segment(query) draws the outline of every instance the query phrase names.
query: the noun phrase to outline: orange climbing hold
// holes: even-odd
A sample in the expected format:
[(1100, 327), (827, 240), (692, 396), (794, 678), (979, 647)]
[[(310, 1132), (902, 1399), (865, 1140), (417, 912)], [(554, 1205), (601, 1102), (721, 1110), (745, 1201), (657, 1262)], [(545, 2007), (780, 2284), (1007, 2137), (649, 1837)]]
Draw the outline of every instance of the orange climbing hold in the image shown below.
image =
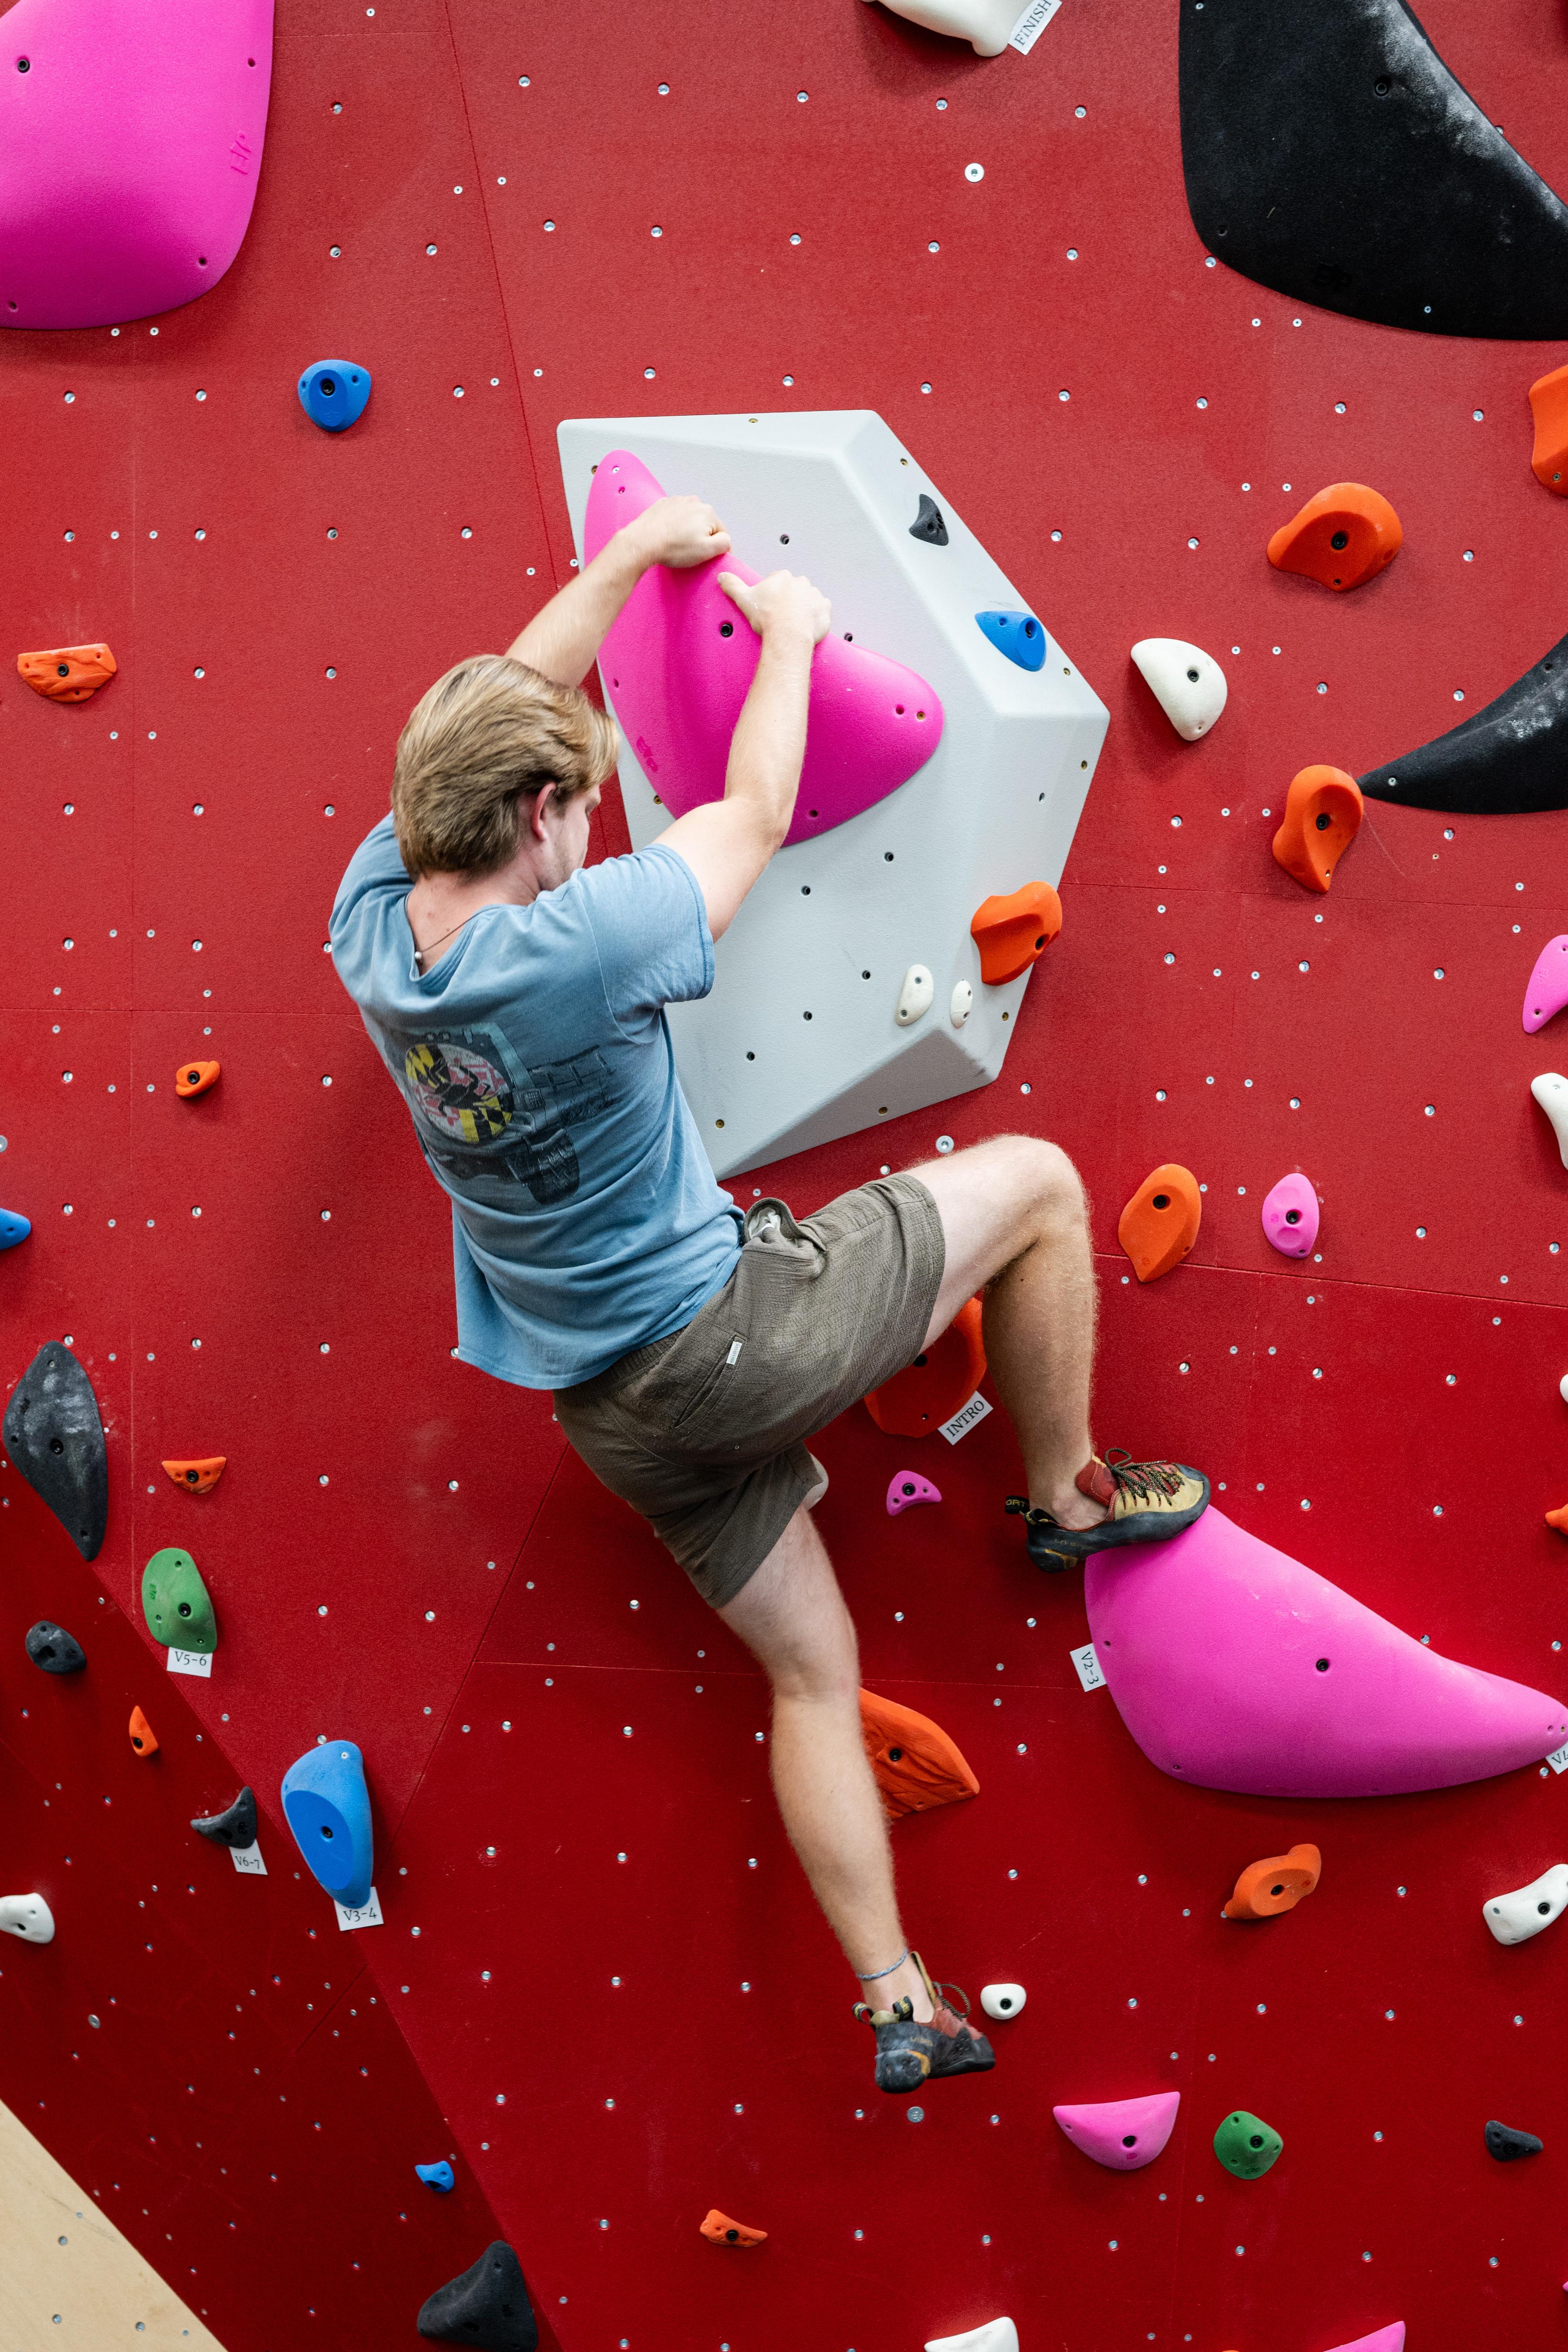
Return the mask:
[(1376, 491), (1357, 483), (1341, 482), (1318, 492), (1289, 522), (1274, 532), (1268, 544), (1268, 562), (1279, 569), (1305, 576), (1341, 593), (1365, 583), (1382, 572), (1398, 552), (1404, 537), (1399, 519), (1390, 503)]
[(980, 949), (982, 981), (998, 986), (1024, 973), (1061, 930), (1062, 910), (1058, 894), (1049, 884), (1033, 880), (1008, 896), (993, 896), (984, 902), (972, 919), (971, 932)]
[(1568, 1505), (1545, 1514), (1546, 1524), (1568, 1537)]
[(1127, 1203), (1119, 1221), (1118, 1240), (1142, 1284), (1171, 1272), (1190, 1252), (1199, 1230), (1202, 1210), (1197, 1182), (1190, 1172), (1179, 1164), (1167, 1163), (1156, 1168)]
[(979, 1782), (953, 1741), (935, 1722), (914, 1711), (862, 1688), (859, 1698), (863, 1743), (889, 1821), (969, 1799), (979, 1794)]
[(108, 645), (95, 644), (51, 649), (20, 655), (16, 663), (19, 675), (37, 692), (48, 698), (75, 703), (87, 699), (117, 673), (117, 665)]
[(1537, 380), (1530, 388), (1529, 396), (1534, 422), (1534, 443), (1531, 464), (1535, 476), (1548, 489), (1568, 497), (1568, 365), (1563, 365)]
[(1280, 866), (1305, 888), (1326, 893), (1337, 863), (1354, 837), (1363, 818), (1363, 798), (1356, 781), (1344, 772), (1328, 765), (1312, 765), (1298, 772), (1288, 789), (1283, 820), (1272, 841), (1273, 855)]
[(158, 1752), (160, 1744), (141, 1707), (134, 1706), (130, 1717), (129, 1734), (132, 1747), (138, 1756), (147, 1758)]
[(226, 1457), (217, 1456), (200, 1459), (163, 1461), (162, 1466), (177, 1486), (197, 1494), (206, 1494), (216, 1484), (226, 1465)]
[(182, 1097), (191, 1097), (205, 1092), (217, 1083), (220, 1074), (220, 1064), (216, 1061), (190, 1061), (181, 1065), (175, 1078), (175, 1094)]
[(982, 1334), (982, 1303), (978, 1296), (964, 1304), (946, 1331), (909, 1366), (867, 1396), (865, 1402), (874, 1422), (885, 1433), (912, 1437), (935, 1430), (971, 1400), (985, 1373), (986, 1362)]
[(717, 2209), (711, 2209), (700, 2225), (701, 2235), (714, 2244), (744, 2247), (755, 2247), (765, 2242), (768, 2233), (734, 2221)]
[(1242, 1871), (1232, 1896), (1224, 1906), (1223, 1916), (1232, 1919), (1260, 1919), (1286, 1912), (1316, 1888), (1321, 1875), (1321, 1859), (1320, 1850), (1312, 1844), (1297, 1844), (1285, 1855), (1267, 1858)]

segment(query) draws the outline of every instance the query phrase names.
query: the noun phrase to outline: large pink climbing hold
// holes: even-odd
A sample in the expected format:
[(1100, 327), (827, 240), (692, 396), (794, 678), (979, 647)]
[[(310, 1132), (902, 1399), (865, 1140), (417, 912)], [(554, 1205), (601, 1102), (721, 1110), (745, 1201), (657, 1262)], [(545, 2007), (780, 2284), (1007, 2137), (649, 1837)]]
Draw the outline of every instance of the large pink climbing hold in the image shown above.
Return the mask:
[(1139, 2098), (1083, 2105), (1063, 2105), (1053, 2107), (1054, 2117), (1067, 2137), (1095, 2162), (1123, 2172), (1139, 2169), (1154, 2160), (1166, 2146), (1174, 2127), (1181, 2095), (1173, 2091)]
[(914, 1471), (902, 1471), (894, 1475), (887, 1492), (886, 1506), (889, 1515), (895, 1516), (917, 1505), (940, 1503), (942, 1499), (940, 1490), (927, 1478)]
[[(650, 783), (673, 817), (722, 796), (731, 734), (758, 664), (760, 640), (718, 582), (725, 571), (753, 585), (760, 575), (731, 557), (688, 570), (658, 565), (643, 575), (603, 643), (599, 666), (611, 705)], [(906, 667), (831, 633), (816, 649), (812, 668), (805, 761), (788, 844), (815, 837), (873, 805), (905, 782), (934, 752), (943, 730), (943, 707), (929, 684)], [(665, 494), (642, 462), (625, 451), (611, 451), (599, 462), (590, 488), (584, 527), (584, 554), (591, 561), (615, 532)]]
[(1262, 1205), (1262, 1221), (1265, 1236), (1279, 1252), (1290, 1257), (1306, 1257), (1311, 1251), (1319, 1234), (1320, 1206), (1314, 1187), (1307, 1177), (1296, 1171), (1283, 1178), (1270, 1190)]
[(1394, 1626), (1310, 1569), (1250, 1535), (1213, 1507), (1172, 1539), (1093, 1554), (1086, 1566), (1085, 1596), (1091, 1639), (1112, 1696), (1133, 1739), (1157, 1768), (1189, 1783), (1266, 1796), (1315, 1799), (1394, 1794), (1456, 1785), (1537, 1763), (1568, 1741), (1568, 1706), (1540, 1691), (1447, 1659)]
[(20, 0), (6, 13), (0, 70), (0, 326), (67, 330), (124, 321), (187, 302), (215, 286), (236, 257), (250, 220), (267, 120), (272, 44), (273, 0)]
[(1333, 2352), (1403, 2352), (1405, 2342), (1405, 2326), (1401, 2320), (1352, 2341), (1333, 2348)]
[(1525, 1032), (1534, 1034), (1568, 1003), (1568, 935), (1557, 935), (1547, 943), (1536, 960), (1525, 993), (1522, 1013), (1522, 1024)]

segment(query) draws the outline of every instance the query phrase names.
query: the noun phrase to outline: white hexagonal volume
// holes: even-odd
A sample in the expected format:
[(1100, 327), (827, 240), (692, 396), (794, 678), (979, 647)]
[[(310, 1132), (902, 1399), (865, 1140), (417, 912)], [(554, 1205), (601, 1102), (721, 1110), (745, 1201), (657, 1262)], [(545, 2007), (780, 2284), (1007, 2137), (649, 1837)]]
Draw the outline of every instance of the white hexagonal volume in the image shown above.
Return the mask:
[[(1034, 881), (1058, 884), (1103, 740), (1109, 714), (1068, 655), (877, 414), (844, 412), (565, 421), (557, 429), (562, 468), (579, 556), (593, 468), (611, 449), (629, 450), (668, 492), (696, 492), (718, 508), (739, 559), (763, 573), (783, 567), (809, 575), (833, 601), (833, 632), (910, 667), (936, 690), (945, 719), (936, 751), (905, 783), (837, 826), (779, 852), (716, 950), (715, 987), (704, 1001), (668, 1008), (679, 1073), (720, 1178), (984, 1087), (999, 1074), (1030, 973), (985, 985), (970, 921), (982, 903)], [(633, 845), (646, 845), (670, 820), (627, 741), (619, 772)], [(974, 1009), (964, 1022), (898, 1019), (906, 976), (916, 966), (931, 976), (932, 996), (955, 1010), (967, 985)]]

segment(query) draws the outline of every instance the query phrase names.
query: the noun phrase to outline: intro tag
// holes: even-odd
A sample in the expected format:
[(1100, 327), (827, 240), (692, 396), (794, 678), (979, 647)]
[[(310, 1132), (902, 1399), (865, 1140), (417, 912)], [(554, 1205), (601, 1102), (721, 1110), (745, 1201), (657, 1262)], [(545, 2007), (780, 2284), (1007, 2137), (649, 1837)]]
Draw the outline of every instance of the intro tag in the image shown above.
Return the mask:
[(991, 1413), (994, 1408), (977, 1391), (966, 1403), (946, 1422), (939, 1425), (941, 1433), (950, 1444), (954, 1444), (972, 1429)]

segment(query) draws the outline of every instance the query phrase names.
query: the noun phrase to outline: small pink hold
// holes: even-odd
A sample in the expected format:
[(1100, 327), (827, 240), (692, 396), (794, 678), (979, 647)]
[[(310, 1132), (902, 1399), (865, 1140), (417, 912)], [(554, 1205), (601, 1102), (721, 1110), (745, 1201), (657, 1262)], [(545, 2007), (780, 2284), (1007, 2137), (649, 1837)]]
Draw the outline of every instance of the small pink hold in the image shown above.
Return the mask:
[(1303, 1258), (1311, 1252), (1319, 1234), (1320, 1206), (1315, 1189), (1308, 1178), (1297, 1171), (1281, 1179), (1268, 1194), (1262, 1205), (1262, 1224), (1267, 1240), (1282, 1255)]
[(1522, 1024), (1526, 1034), (1537, 1032), (1568, 1003), (1568, 933), (1553, 937), (1538, 956), (1526, 990), (1522, 1011)]
[(940, 1491), (927, 1477), (911, 1471), (903, 1471), (894, 1475), (887, 1492), (886, 1506), (889, 1515), (895, 1516), (917, 1505), (940, 1503), (942, 1498)]
[(1167, 2092), (1140, 2098), (1053, 2107), (1055, 2118), (1066, 2136), (1094, 2161), (1112, 2169), (1130, 2171), (1148, 2166), (1164, 2148), (1174, 2126), (1180, 2102), (1180, 2093)]
[(1335, 2348), (1335, 2352), (1403, 2352), (1405, 2342), (1405, 2326), (1402, 2320)]

